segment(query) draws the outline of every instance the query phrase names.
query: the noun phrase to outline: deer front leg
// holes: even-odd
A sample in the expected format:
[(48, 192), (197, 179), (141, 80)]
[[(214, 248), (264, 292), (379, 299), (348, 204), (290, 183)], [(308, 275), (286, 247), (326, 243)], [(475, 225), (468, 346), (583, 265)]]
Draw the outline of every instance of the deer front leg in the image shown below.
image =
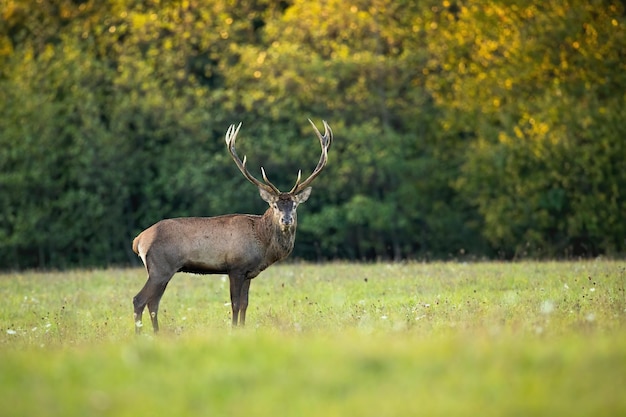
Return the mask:
[(240, 311), (239, 296), (241, 291), (241, 287), (243, 280), (237, 275), (229, 274), (230, 286), (230, 292), (232, 315), (232, 326), (236, 327), (238, 323), (239, 309)]
[(234, 273), (229, 274), (230, 284), (230, 291), (232, 314), (232, 326), (236, 327), (239, 323), (244, 326), (245, 322), (245, 316), (248, 303), (248, 295), (251, 280), (246, 278), (245, 275)]
[(240, 325), (245, 327), (246, 312), (248, 304), (248, 300), (249, 290), (251, 282), (251, 279), (246, 279), (243, 283), (240, 294), (239, 310), (240, 308), (239, 317)]

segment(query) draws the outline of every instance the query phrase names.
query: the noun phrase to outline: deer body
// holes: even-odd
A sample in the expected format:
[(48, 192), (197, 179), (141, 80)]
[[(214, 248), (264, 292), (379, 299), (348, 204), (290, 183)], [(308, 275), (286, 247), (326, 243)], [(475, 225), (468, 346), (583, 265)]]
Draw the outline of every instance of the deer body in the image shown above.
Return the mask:
[[(133, 249), (146, 264), (149, 250), (150, 259), (157, 257), (167, 262), (169, 268), (174, 272), (188, 272), (204, 274), (227, 274), (234, 266), (239, 265), (244, 261), (257, 265), (258, 271), (255, 276), (272, 263), (287, 256), (293, 247), (294, 235), (289, 235), (276, 240), (264, 229), (272, 224), (266, 225), (263, 216), (237, 214), (205, 218), (198, 217), (166, 219), (159, 222), (142, 232), (133, 242)], [(171, 242), (176, 242), (175, 251), (171, 250)], [(271, 240), (287, 241), (286, 245)], [(210, 234), (204, 232), (207, 228), (211, 230)]]
[(238, 157), (234, 149), (235, 140), (238, 130), (231, 126), (226, 135), (226, 141), (232, 156), (244, 176), (259, 188), (260, 195), (270, 206), (263, 215), (233, 214), (211, 217), (197, 217), (175, 218), (162, 220), (141, 232), (133, 241), (133, 250), (142, 260), (148, 273), (148, 280), (142, 289), (133, 299), (136, 332), (141, 330), (143, 309), (148, 305), (154, 332), (158, 331), (158, 309), (161, 297), (175, 272), (187, 272), (203, 274), (229, 274), (233, 326), (245, 323), (250, 281), (270, 265), (287, 257), (294, 248), (297, 220), (296, 207), (308, 199), (312, 190), (308, 185), (326, 164), (326, 153), (332, 139), (332, 132), (324, 121), (326, 130), (323, 137), (315, 127), (322, 146), (322, 156), (316, 170), (300, 185), (300, 173), (293, 189), (287, 193), (283, 193), (270, 183), (262, 169), (264, 184), (252, 177), (245, 167), (245, 156), (243, 162)]

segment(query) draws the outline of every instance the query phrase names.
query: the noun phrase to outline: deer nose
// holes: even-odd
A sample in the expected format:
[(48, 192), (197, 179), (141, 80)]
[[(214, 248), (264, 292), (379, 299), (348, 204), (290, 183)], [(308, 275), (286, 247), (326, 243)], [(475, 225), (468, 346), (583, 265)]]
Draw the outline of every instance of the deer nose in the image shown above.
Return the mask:
[(281, 223), (286, 226), (292, 225), (294, 222), (294, 220), (293, 215), (289, 214), (284, 214), (281, 218)]

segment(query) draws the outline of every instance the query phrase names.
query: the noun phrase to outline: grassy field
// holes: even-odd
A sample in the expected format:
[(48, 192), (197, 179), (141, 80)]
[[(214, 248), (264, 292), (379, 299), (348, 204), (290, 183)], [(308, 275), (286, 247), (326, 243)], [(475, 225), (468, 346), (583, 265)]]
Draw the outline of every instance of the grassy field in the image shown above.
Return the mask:
[(143, 336), (134, 336), (131, 299), (144, 283), (146, 275), (142, 269), (78, 271), (59, 273), (19, 273), (0, 275), (0, 416), (289, 416), (439, 416), (462, 415), (501, 416), (626, 416), (626, 261), (591, 261), (564, 263), (450, 263), (283, 265), (271, 267), (252, 283), (247, 328), (231, 330), (227, 277), (179, 274), (171, 282), (161, 304), (161, 333), (154, 338), (147, 320)]

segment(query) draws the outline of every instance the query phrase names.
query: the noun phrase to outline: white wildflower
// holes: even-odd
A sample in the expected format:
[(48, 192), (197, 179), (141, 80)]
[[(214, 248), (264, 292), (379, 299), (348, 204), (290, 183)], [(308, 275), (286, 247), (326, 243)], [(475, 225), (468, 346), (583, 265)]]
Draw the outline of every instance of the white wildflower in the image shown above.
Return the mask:
[(554, 311), (555, 305), (554, 307), (554, 302), (550, 300), (546, 300), (541, 304), (540, 311), (541, 313), (546, 315), (550, 314)]

